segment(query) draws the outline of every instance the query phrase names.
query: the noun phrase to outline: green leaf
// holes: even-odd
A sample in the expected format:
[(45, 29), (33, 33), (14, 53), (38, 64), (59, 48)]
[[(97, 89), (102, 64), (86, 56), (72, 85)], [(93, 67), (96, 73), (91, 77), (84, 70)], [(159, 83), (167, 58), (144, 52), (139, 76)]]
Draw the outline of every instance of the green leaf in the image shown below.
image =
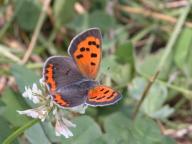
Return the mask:
[(76, 16), (73, 20), (66, 25), (68, 27), (75, 30), (77, 32), (81, 32), (88, 28), (89, 26), (89, 16), (86, 12), (86, 14)]
[(19, 87), (20, 92), (23, 92), (25, 89), (24, 90), (25, 86), (32, 86), (33, 83), (38, 82), (40, 78), (32, 71), (23, 66), (15, 64), (13, 65), (12, 65), (11, 69), (11, 73), (13, 74), (16, 79), (16, 81)]
[[(157, 67), (159, 63), (159, 61), (164, 53), (164, 50), (160, 50), (154, 54), (151, 54), (144, 58), (145, 59), (138, 60), (137, 58), (136, 68), (137, 66), (137, 71), (140, 71), (138, 72), (148, 76), (152, 76), (156, 71)], [(171, 68), (172, 64), (172, 60), (171, 55), (167, 60), (167, 61), (164, 66), (164, 68), (161, 73), (160, 72), (159, 78), (163, 79), (167, 79), (168, 75), (169, 77), (169, 72)]]
[(62, 141), (63, 144), (89, 144), (94, 142), (92, 141), (94, 141), (102, 135), (101, 131), (99, 127), (94, 121), (94, 120), (87, 116), (81, 116), (77, 118), (74, 121), (75, 125), (76, 123), (76, 128), (71, 129), (74, 135), (74, 136), (69, 139), (65, 139), (65, 137)]
[(33, 31), (35, 27), (39, 17), (41, 10), (41, 6), (38, 0), (21, 0), (19, 1), (15, 1), (15, 8), (17, 12), (16, 16), (16, 20), (20, 27), (25, 30), (29, 31)]
[(117, 59), (119, 62), (124, 64), (127, 63), (130, 65), (131, 72), (132, 76), (130, 77), (133, 77), (135, 72), (135, 63), (134, 56), (135, 58), (134, 54), (134, 50), (132, 44), (128, 41), (124, 43), (119, 46), (118, 47), (116, 52), (117, 58)]
[(5, 104), (5, 102), (4, 104), (1, 100), (0, 102), (0, 116), (4, 111), (6, 105)]
[(61, 142), (61, 138), (57, 136), (56, 137), (54, 126), (50, 123), (52, 122), (46, 121), (42, 123), (41, 124), (41, 125), (43, 129), (45, 134), (49, 139), (52, 143), (60, 143)]
[[(158, 83), (154, 83), (149, 92), (142, 105), (142, 107), (141, 109), (144, 113), (153, 118), (165, 118), (171, 115), (174, 111), (175, 110), (171, 108), (167, 105), (163, 105), (166, 100), (168, 95), (167, 94), (167, 90), (166, 86), (163, 85)], [(139, 100), (140, 100), (142, 94), (147, 84), (147, 82), (145, 79), (138, 77), (136, 77), (129, 86), (129, 93), (134, 99)]]
[(115, 144), (119, 143), (126, 144), (124, 143), (137, 144), (162, 144), (162, 142), (162, 141), (166, 141), (163, 144), (174, 144), (172, 143), (164, 140), (164, 136), (162, 136), (159, 128), (155, 122), (153, 120), (146, 117), (138, 117), (134, 123), (130, 118), (129, 118), (122, 113), (118, 112), (115, 113), (107, 117), (106, 118), (104, 122), (104, 129), (106, 133), (104, 135), (104, 140), (105, 140), (107, 144)]
[(113, 54), (112, 56), (110, 56), (103, 58), (101, 66), (101, 72), (106, 75), (110, 77), (112, 79), (118, 84), (122, 86), (122, 85), (126, 85), (129, 80), (130, 76), (130, 69), (128, 64), (120, 65), (121, 64), (117, 63), (116, 58)]
[[(192, 60), (192, 49), (189, 50), (191, 51), (189, 51), (187, 59), (186, 64), (185, 70), (187, 70), (187, 73), (190, 75), (188, 76), (192, 76), (192, 66), (191, 68)], [(182, 83), (181, 83), (182, 85), (184, 84)]]
[(40, 124), (36, 124), (30, 128), (27, 130), (26, 130), (25, 134), (27, 138), (30, 142), (32, 144), (51, 144), (51, 143), (48, 139), (43, 130)]
[(93, 27), (99, 27), (102, 31), (106, 31), (110, 28), (114, 28), (116, 25), (116, 23), (112, 16), (107, 15), (104, 11), (96, 11), (90, 14), (84, 13), (86, 14), (76, 16), (71, 22), (67, 24), (68, 27), (75, 30), (77, 32), (79, 32), (83, 31), (88, 28)]
[(68, 22), (73, 18), (75, 14), (74, 9), (74, 3), (77, 1), (75, 0), (56, 0), (55, 2), (54, 0), (53, 11), (54, 17), (56, 21), (56, 25), (58, 29), (59, 28), (64, 24)]
[(189, 56), (189, 51), (190, 51), (192, 47), (191, 48), (192, 42), (192, 29), (190, 28), (185, 27), (182, 31), (179, 37), (177, 42), (176, 42), (175, 46), (174, 50), (175, 48), (174, 60), (177, 66), (181, 68), (183, 68), (183, 65), (186, 64), (187, 57)]
[(124, 43), (119, 46), (118, 47), (116, 52), (117, 58), (120, 62), (125, 63), (129, 63), (134, 65), (134, 52), (132, 44), (128, 41)]
[(6, 89), (2, 95), (1, 100), (6, 106), (4, 108), (4, 112), (3, 110), (2, 116), (11, 123), (14, 127), (18, 127), (23, 125), (23, 123), (25, 123), (29, 121), (29, 119), (27, 117), (19, 115), (17, 112), (17, 110), (22, 110), (26, 108), (26, 104), (25, 103), (21, 97), (21, 96), (14, 93), (9, 89)]
[(115, 19), (107, 14), (105, 13), (107, 12), (101, 11), (95, 11), (89, 15), (89, 27), (99, 27), (101, 30), (106, 31), (110, 28), (114, 28), (116, 26), (116, 22)]
[[(0, 117), (0, 142), (3, 142), (6, 137), (9, 136), (10, 133), (12, 132), (8, 123), (3, 117)], [(15, 141), (14, 139), (13, 144), (19, 144), (19, 143), (16, 139)]]

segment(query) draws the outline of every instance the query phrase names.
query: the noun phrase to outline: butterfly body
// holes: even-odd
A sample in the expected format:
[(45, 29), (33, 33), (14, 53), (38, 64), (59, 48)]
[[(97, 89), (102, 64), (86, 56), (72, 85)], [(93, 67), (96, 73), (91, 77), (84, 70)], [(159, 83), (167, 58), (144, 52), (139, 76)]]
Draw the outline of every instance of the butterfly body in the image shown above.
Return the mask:
[(52, 99), (55, 103), (61, 107), (74, 107), (83, 104), (87, 104), (93, 106), (103, 106), (112, 104), (118, 101), (122, 96), (116, 91), (109, 87), (101, 85), (95, 80), (99, 69), (101, 58), (101, 45), (102, 43), (101, 38), (101, 34), (99, 29), (93, 28), (81, 33), (74, 38), (71, 43), (68, 50), (70, 57), (56, 56), (51, 57), (45, 62), (43, 70), (43, 78), (47, 86)]

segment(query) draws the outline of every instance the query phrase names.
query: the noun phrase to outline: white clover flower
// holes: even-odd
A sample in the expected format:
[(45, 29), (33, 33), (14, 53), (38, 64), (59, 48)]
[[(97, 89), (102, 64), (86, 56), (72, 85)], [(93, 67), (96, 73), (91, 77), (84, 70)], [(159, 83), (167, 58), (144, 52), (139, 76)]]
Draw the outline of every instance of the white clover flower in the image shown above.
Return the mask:
[(71, 127), (75, 127), (77, 126), (68, 120), (64, 118), (60, 118), (62, 119), (58, 119), (56, 120), (55, 129), (56, 136), (61, 136), (62, 135), (66, 138), (72, 137), (73, 135), (73, 133), (68, 129)]
[[(22, 95), (30, 100), (34, 103), (39, 105), (39, 107), (22, 111), (17, 111), (19, 114), (28, 116), (34, 118), (39, 119), (42, 121), (43, 121), (47, 118), (48, 118), (49, 113), (52, 112), (52, 114), (50, 118), (51, 121), (52, 119), (55, 123), (55, 130), (56, 136), (60, 136), (62, 135), (66, 138), (72, 137), (73, 135), (69, 128), (75, 127), (77, 126), (70, 121), (65, 118), (63, 111), (59, 110), (59, 107), (56, 106), (52, 100), (50, 94), (49, 94), (45, 83), (42, 78), (39, 81), (41, 88), (40, 86), (40, 90), (37, 85), (38, 84), (33, 84), (32, 87), (26, 86), (25, 85), (25, 90)], [(66, 108), (64, 109), (80, 113), (85, 113), (85, 110), (88, 106), (86, 104), (84, 104), (71, 108)]]
[(32, 88), (25, 86), (25, 90), (22, 95), (24, 96), (22, 97), (28, 98), (28, 99), (33, 101), (33, 103), (36, 103), (34, 104), (40, 103), (40, 102), (42, 98), (41, 99), (42, 93), (43, 92), (39, 89), (38, 88), (36, 84), (33, 84)]
[(42, 121), (44, 121), (47, 116), (49, 112), (49, 109), (44, 105), (43, 105), (39, 107), (34, 109), (30, 109), (22, 111), (17, 111), (18, 113), (22, 115), (26, 115), (33, 118), (37, 118), (41, 120)]

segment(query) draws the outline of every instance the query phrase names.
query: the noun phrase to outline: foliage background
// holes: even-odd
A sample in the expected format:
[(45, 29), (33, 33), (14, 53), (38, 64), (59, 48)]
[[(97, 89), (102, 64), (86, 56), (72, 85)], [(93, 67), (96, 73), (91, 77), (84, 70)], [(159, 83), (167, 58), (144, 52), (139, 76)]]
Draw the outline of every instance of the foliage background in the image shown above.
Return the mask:
[[(35, 124), (14, 140), (14, 144), (24, 143), (39, 144), (51, 143), (76, 144), (167, 144), (192, 144), (192, 120), (191, 105), (192, 93), (191, 89), (192, 85), (192, 53), (191, 44), (192, 40), (191, 3), (187, 0), (52, 0), (46, 10), (42, 11), (43, 7), (45, 7), (49, 0), (2, 0), (0, 2), (0, 112), (0, 142), (2, 143), (11, 133), (31, 120), (32, 119), (17, 114), (16, 110), (26, 109), (30, 107), (29, 103), (21, 96), (25, 85), (30, 85), (41, 77), (43, 63), (49, 56), (56, 55), (67, 55), (67, 49), (71, 39), (80, 32), (92, 27), (99, 27), (103, 35), (103, 56), (102, 63), (98, 80), (102, 83), (114, 87), (122, 93), (123, 99), (118, 103), (112, 106), (95, 108), (88, 107), (85, 115), (78, 115), (73, 117), (72, 121), (77, 124), (77, 128), (73, 129), (74, 137), (67, 139), (55, 136), (54, 129), (49, 121), (42, 123)], [(149, 80), (157, 71), (161, 71), (156, 81), (150, 89), (134, 122), (131, 118), (143, 92), (149, 82)]]

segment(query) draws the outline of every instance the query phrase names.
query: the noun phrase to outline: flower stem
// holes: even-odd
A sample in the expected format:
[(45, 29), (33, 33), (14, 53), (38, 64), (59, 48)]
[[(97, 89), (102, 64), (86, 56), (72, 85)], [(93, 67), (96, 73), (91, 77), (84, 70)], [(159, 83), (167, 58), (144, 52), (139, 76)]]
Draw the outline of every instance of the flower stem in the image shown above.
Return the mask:
[(12, 143), (12, 141), (25, 131), (25, 130), (29, 128), (41, 120), (37, 119), (34, 119), (25, 124), (21, 127), (19, 128), (10, 135), (4, 140), (2, 144), (8, 144)]

